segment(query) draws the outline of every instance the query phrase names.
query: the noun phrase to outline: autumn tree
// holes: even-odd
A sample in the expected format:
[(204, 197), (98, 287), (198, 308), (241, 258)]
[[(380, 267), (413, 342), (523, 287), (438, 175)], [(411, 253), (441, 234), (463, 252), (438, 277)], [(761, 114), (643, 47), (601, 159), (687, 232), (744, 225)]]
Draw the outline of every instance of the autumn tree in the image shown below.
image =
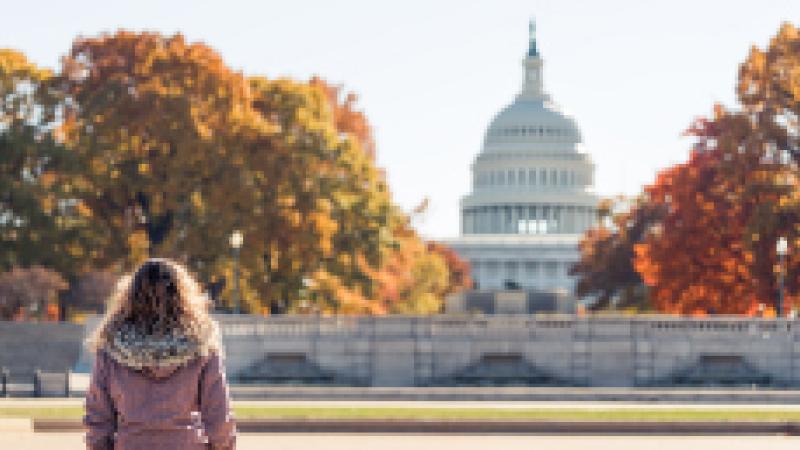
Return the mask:
[(59, 130), (69, 151), (87, 169), (63, 177), (76, 213), (72, 219), (91, 231), (85, 253), (97, 267), (131, 268), (148, 255), (172, 256), (185, 262), (207, 283), (222, 287), (221, 298), (229, 303), (233, 295), (233, 262), (227, 242), (232, 230), (241, 230), (246, 240), (240, 252), (240, 292), (246, 311), (290, 312), (311, 296), (319, 312), (383, 313), (389, 310), (376, 296), (380, 288), (374, 276), (397, 258), (400, 247), (414, 248), (408, 267), (416, 268), (407, 292), (430, 303), (441, 302), (440, 293), (450, 289), (445, 260), (428, 250), (419, 237), (402, 229), (408, 218), (392, 201), (382, 171), (375, 166), (374, 145), (366, 116), (355, 107), (355, 95), (344, 95), (320, 79), (304, 82), (243, 76), (228, 69), (218, 54), (203, 44), (186, 42), (181, 35), (165, 37), (155, 33), (123, 33), (76, 40), (51, 86), (63, 93), (64, 120)]
[(67, 275), (80, 271), (82, 260), (75, 255), (84, 247), (81, 230), (68, 217), (71, 204), (62, 202), (65, 186), (58, 182), (60, 174), (79, 168), (53, 134), (58, 96), (47, 88), (52, 75), (48, 70), (38, 68), (19, 52), (0, 49), (0, 271), (6, 271), (16, 266), (27, 266), (38, 264), (54, 268)]
[(328, 105), (332, 108), (333, 120), (336, 127), (340, 132), (346, 133), (356, 138), (362, 151), (364, 152), (374, 161), (376, 154), (376, 146), (369, 122), (365, 113), (357, 108), (358, 97), (355, 93), (349, 92), (345, 93), (341, 86), (334, 86), (317, 76), (314, 76), (310, 81), (311, 86), (322, 89), (328, 101)]
[[(288, 299), (287, 310), (294, 310), (308, 299), (299, 294), (303, 292), (312, 299), (317, 311), (362, 312), (372, 313), (401, 312), (431, 313), (439, 310), (443, 296), (460, 286), (463, 270), (457, 257), (430, 249), (410, 227), (408, 217), (393, 203), (382, 172), (375, 167), (372, 152), (364, 149), (372, 142), (366, 117), (354, 109), (351, 96), (341, 104), (328, 85), (317, 78), (307, 85), (286, 80), (271, 81), (261, 78), (252, 78), (254, 105), (263, 114), (279, 118), (280, 131), (271, 140), (269, 159), (249, 166), (261, 171), (274, 181), (291, 175), (290, 179), (277, 185), (287, 187), (285, 192), (277, 191), (278, 198), (267, 203), (282, 205), (285, 210), (269, 215), (275, 231), (269, 233), (269, 247), (264, 250), (271, 263), (262, 269), (268, 274), (270, 295)], [(301, 288), (305, 279), (310, 282), (309, 289)], [(450, 270), (457, 272), (450, 278)]]
[(763, 137), (771, 146), (773, 152), (787, 151), (795, 161), (800, 161), (800, 28), (785, 22), (770, 42), (769, 46), (763, 50), (753, 45), (746, 61), (740, 66), (737, 89), (737, 96), (743, 107), (743, 112), (749, 115)]
[(73, 310), (93, 311), (102, 312), (104, 309), (119, 279), (119, 275), (110, 271), (94, 270), (96, 271), (89, 271), (80, 275), (77, 280), (70, 284), (69, 290), (64, 294), (67, 300), (65, 303)]
[(777, 298), (775, 240), (780, 236), (788, 238), (790, 246), (787, 264), (784, 270), (787, 275), (787, 291), (794, 296), (798, 295), (797, 274), (800, 245), (800, 191), (797, 176), (800, 159), (800, 28), (786, 22), (771, 40), (767, 48), (762, 50), (754, 46), (745, 62), (740, 66), (737, 93), (742, 106), (743, 113), (748, 115), (757, 133), (764, 153), (763, 159), (777, 164), (780, 169), (769, 173), (763, 181), (779, 194), (761, 200), (748, 227), (748, 241), (754, 253), (756, 275), (760, 281), (760, 296), (766, 304)]
[(598, 226), (587, 230), (579, 245), (580, 259), (570, 270), (570, 275), (577, 277), (575, 292), (577, 297), (593, 297), (594, 301), (589, 308), (597, 310), (612, 306), (620, 308), (636, 308), (640, 310), (647, 310), (651, 307), (647, 293), (640, 275), (633, 266), (634, 247), (642, 241), (647, 231), (662, 219), (663, 210), (640, 197), (629, 202), (625, 199), (604, 199), (598, 207)]
[(58, 294), (68, 287), (66, 281), (56, 271), (38, 266), (27, 268), (17, 267), (9, 271), (0, 274), (0, 319), (24, 318), (30, 315), (36, 316), (40, 319), (58, 320)]
[[(777, 296), (775, 244), (779, 236), (786, 236), (794, 249), (800, 227), (800, 192), (797, 177), (798, 143), (798, 114), (800, 110), (800, 34), (793, 25), (785, 24), (766, 50), (752, 49), (748, 58), (741, 66), (737, 93), (742, 105), (740, 113), (717, 107), (713, 119), (698, 120), (689, 132), (698, 139), (689, 161), (662, 173), (655, 184), (647, 189), (652, 201), (668, 208), (668, 213), (663, 223), (637, 251), (637, 268), (652, 288), (654, 298), (663, 310), (681, 312), (697, 310), (725, 313), (744, 313), (754, 310), (759, 303), (775, 304)], [(787, 306), (796, 302), (797, 280), (791, 276), (787, 280)], [(787, 273), (796, 273), (798, 259), (795, 251), (790, 251)]]
[(71, 186), (82, 217), (94, 227), (96, 245), (90, 250), (96, 265), (103, 266), (121, 261), (129, 268), (149, 255), (185, 255), (195, 267), (225, 252), (225, 236), (231, 229), (229, 215), (203, 207), (208, 189), (215, 189), (219, 197), (235, 198), (232, 186), (238, 179), (238, 167), (242, 162), (238, 144), (230, 135), (248, 122), (247, 85), (243, 77), (229, 70), (214, 51), (202, 44), (187, 44), (181, 35), (166, 38), (154, 33), (123, 33), (76, 40), (63, 65), (57, 85), (65, 94), (65, 116), (61, 130), (69, 148), (87, 169), (71, 178)]
[(437, 255), (443, 259), (446, 265), (448, 272), (448, 281), (446, 290), (443, 295), (446, 295), (473, 288), (473, 281), (471, 275), (471, 267), (468, 261), (459, 256), (452, 248), (439, 242), (432, 241), (427, 243), (427, 250)]
[[(612, 275), (624, 274), (623, 280), (635, 282), (637, 273), (648, 286), (653, 305), (661, 311), (677, 313), (751, 313), (762, 303), (774, 304), (777, 298), (775, 243), (780, 236), (788, 237), (791, 247), (785, 270), (787, 274), (798, 273), (797, 237), (800, 229), (800, 191), (797, 177), (800, 83), (800, 35), (795, 27), (785, 24), (765, 51), (754, 47), (740, 70), (738, 88), (741, 110), (729, 110), (717, 105), (711, 118), (697, 120), (687, 133), (696, 139), (688, 161), (660, 172), (653, 184), (647, 187), (637, 206), (631, 210), (654, 213), (641, 221), (645, 226), (631, 231), (632, 244), (619, 245), (626, 224), (637, 224), (637, 219), (621, 215), (614, 218), (614, 230), (591, 230), (581, 245), (582, 259), (574, 271), (582, 276), (577, 290), (592, 293), (592, 288), (611, 289), (620, 284)], [(787, 306), (797, 302), (798, 279), (789, 276), (786, 284)]]

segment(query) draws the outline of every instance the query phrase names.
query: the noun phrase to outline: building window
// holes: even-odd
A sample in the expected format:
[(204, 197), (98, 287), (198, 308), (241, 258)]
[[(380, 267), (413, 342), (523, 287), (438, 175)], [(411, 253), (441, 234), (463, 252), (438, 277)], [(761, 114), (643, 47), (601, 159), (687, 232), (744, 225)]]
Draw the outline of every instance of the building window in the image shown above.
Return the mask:
[(558, 185), (558, 171), (554, 169), (551, 169), (550, 178), (550, 184), (556, 186), (554, 185)]
[(547, 184), (547, 170), (545, 169), (541, 169), (540, 172), (540, 184), (544, 186), (548, 185)]
[(528, 179), (528, 184), (534, 186), (532, 185), (536, 185), (536, 170), (534, 169), (530, 169), (528, 173), (529, 178)]
[(575, 176), (575, 172), (574, 171), (570, 171), (570, 185), (573, 186), (576, 184)]
[(566, 186), (567, 184), (567, 172), (566, 170), (562, 170), (561, 173), (561, 184), (562, 186)]
[(508, 173), (508, 184), (510, 185), (514, 185), (516, 181), (515, 178), (515, 171), (511, 170), (509, 170)]
[(523, 219), (517, 221), (517, 234), (546, 234), (548, 228), (546, 220), (540, 219)]

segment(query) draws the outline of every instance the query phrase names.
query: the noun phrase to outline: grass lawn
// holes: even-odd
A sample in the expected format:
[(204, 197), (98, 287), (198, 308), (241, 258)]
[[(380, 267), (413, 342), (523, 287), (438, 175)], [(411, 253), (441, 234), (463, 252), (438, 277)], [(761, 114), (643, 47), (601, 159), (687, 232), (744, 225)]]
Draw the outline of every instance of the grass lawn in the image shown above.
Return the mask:
[[(449, 420), (459, 419), (476, 420), (519, 420), (584, 421), (600, 420), (609, 421), (800, 421), (800, 410), (746, 410), (682, 409), (678, 408), (674, 409), (612, 409), (510, 409), (488, 408), (422, 408), (404, 407), (400, 408), (364, 407), (355, 408), (345, 407), (254, 407), (240, 406), (234, 408), (235, 417), (242, 419), (279, 419), (283, 418), (344, 419), (410, 419)], [(83, 414), (83, 407), (0, 407), (0, 417), (19, 417), (80, 419)]]

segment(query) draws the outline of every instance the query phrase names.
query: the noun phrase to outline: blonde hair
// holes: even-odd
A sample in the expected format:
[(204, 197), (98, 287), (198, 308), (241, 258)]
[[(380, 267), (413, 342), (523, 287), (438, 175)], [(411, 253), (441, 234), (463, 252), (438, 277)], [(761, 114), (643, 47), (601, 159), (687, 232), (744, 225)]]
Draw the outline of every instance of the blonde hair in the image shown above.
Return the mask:
[(85, 344), (88, 350), (95, 352), (108, 346), (121, 326), (127, 324), (145, 329), (147, 334), (162, 334), (166, 332), (176, 330), (196, 340), (199, 344), (198, 353), (205, 356), (213, 350), (221, 355), (222, 351), (218, 326), (208, 312), (208, 300), (200, 285), (184, 266), (168, 258), (150, 258), (136, 270), (120, 278), (109, 299), (104, 316), (96, 330), (90, 335)]

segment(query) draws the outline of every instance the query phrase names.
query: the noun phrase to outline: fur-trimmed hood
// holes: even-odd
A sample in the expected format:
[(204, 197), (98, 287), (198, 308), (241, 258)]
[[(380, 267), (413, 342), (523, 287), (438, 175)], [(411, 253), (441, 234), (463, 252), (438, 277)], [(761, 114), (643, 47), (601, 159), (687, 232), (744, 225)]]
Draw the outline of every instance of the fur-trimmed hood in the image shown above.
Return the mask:
[(102, 351), (119, 364), (143, 372), (164, 373), (181, 366), (198, 357), (205, 357), (214, 353), (223, 358), (219, 326), (208, 313), (208, 298), (186, 268), (170, 259), (160, 258), (149, 258), (134, 272), (121, 277), (108, 301), (106, 312), (99, 326), (86, 342), (88, 348), (93, 354)]
[(158, 377), (169, 375), (177, 368), (196, 358), (216, 353), (222, 357), (222, 348), (219, 327), (215, 321), (209, 320), (202, 324), (196, 324), (187, 330), (176, 326), (161, 334), (148, 334), (127, 322), (110, 322), (102, 335), (106, 338), (97, 347), (107, 352), (111, 358), (120, 364)]

